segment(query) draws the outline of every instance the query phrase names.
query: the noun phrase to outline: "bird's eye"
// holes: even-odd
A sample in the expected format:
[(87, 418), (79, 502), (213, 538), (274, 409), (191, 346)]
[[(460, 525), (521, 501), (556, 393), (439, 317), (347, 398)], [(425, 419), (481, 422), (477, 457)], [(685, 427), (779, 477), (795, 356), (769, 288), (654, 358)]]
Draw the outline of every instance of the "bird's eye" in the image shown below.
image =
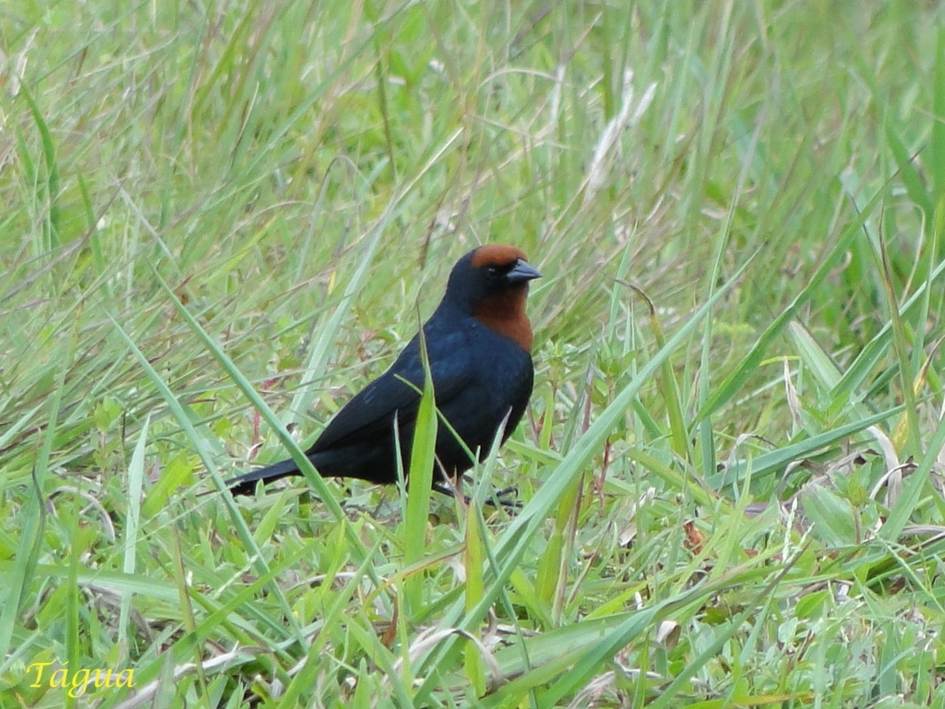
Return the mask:
[(487, 274), (491, 277), (495, 277), (499, 274), (499, 270), (497, 266), (488, 266), (487, 269)]

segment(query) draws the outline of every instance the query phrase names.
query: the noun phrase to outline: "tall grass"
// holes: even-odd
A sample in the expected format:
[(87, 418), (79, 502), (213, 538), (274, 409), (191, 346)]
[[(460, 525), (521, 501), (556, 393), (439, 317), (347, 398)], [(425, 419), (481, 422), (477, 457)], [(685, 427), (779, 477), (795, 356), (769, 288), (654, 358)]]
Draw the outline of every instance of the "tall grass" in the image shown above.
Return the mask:
[[(901, 0), (873, 5), (803, 2), (552, 3), (256, 2), (126, 4), (101, 2), (11, 5), (0, 26), (0, 310), (0, 706), (276, 705), (521, 706), (903, 706), (943, 705), (940, 570), (945, 543), (942, 317), (945, 207), (945, 35), (940, 7)], [(307, 465), (304, 477), (236, 501), (221, 489), (223, 476), (302, 451), (352, 393), (385, 368), (437, 302), (453, 261), (486, 241), (516, 243), (545, 274), (530, 292), (537, 383), (527, 417), (501, 451), (476, 468), (464, 500), (321, 478)], [(133, 687), (88, 686), (80, 699), (53, 677), (72, 680), (85, 669), (133, 670)], [(423, 469), (435, 428), (435, 391), (422, 418), (411, 468)], [(520, 510), (486, 505), (491, 489), (517, 487)]]

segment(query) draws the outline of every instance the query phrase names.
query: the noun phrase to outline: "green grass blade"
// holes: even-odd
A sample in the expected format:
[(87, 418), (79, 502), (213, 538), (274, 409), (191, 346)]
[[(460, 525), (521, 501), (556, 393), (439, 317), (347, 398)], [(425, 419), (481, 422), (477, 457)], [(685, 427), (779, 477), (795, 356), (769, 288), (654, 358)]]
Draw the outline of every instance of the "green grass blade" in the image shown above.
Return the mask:
[(885, 420), (903, 411), (903, 406), (901, 405), (804, 439), (798, 442), (761, 455), (749, 460), (741, 461), (722, 473), (710, 478), (710, 484), (717, 488), (740, 481), (750, 472), (753, 479), (759, 479), (783, 469), (791, 462), (804, 459), (820, 450)]
[[(136, 553), (144, 477), (144, 458), (151, 415), (147, 415), (141, 430), (128, 469), (128, 507), (126, 521), (122, 570), (125, 574), (134, 575), (136, 570)], [(118, 634), (122, 660), (127, 660), (129, 647), (128, 636), (128, 625), (132, 599), (132, 592), (122, 593), (118, 627)]]
[[(435, 404), (435, 395), (425, 341), (421, 330), (420, 344), (424, 370), (424, 384), (418, 407), (409, 464), (407, 501), (403, 524), (404, 562), (408, 567), (420, 560), (427, 550), (426, 538), (429, 510), (435, 463), (435, 450), (437, 434), (437, 414)], [(405, 581), (404, 596), (411, 614), (419, 613), (423, 606), (423, 571), (410, 575)]]
[(667, 706), (676, 706), (672, 703), (678, 691), (713, 658), (717, 655), (724, 645), (732, 638), (742, 625), (748, 621), (774, 592), (778, 584), (797, 562), (804, 550), (800, 549), (794, 557), (786, 562), (780, 570), (751, 601), (747, 603), (745, 609), (735, 616), (724, 629), (716, 634), (712, 643), (702, 650), (697, 657), (690, 660), (684, 669), (673, 678), (672, 682), (662, 690), (658, 699), (650, 705), (658, 709)]
[(289, 422), (299, 423), (311, 407), (315, 391), (312, 385), (323, 373), (327, 363), (332, 344), (366, 278), (375, 252), (389, 218), (389, 212), (388, 217), (379, 221), (366, 245), (361, 251), (358, 265), (354, 273), (346, 279), (345, 289), (337, 306), (326, 320), (317, 329), (315, 338), (308, 357), (300, 386), (292, 400), (288, 414)]
[[(860, 351), (856, 358), (844, 372), (831, 393), (832, 400), (841, 405), (846, 403), (857, 391), (886, 352), (891, 344), (893, 328), (891, 322), (887, 321), (876, 334)], [(900, 318), (905, 319), (911, 317), (919, 306), (927, 293), (931, 293), (931, 287), (945, 272), (945, 260), (937, 265), (928, 278), (900, 307)]]
[(59, 224), (59, 204), (60, 180), (58, 164), (54, 143), (46, 121), (26, 85), (21, 85), (22, 94), (27, 103), (40, 135), (44, 160), (46, 167), (46, 198), (48, 213), (44, 221), (46, 242), (44, 247), (47, 252), (60, 247)]
[(945, 121), (941, 120), (945, 113), (945, 29), (938, 27), (932, 78), (933, 84), (931, 94), (933, 98), (932, 115), (932, 125), (929, 162), (931, 169), (936, 194), (941, 195), (945, 192)]
[[(223, 479), (209, 453), (209, 446), (203, 437), (198, 433), (189, 417), (177, 398), (124, 329), (113, 319), (113, 324), (124, 340), (127, 346), (165, 400), (168, 407), (195, 448), (203, 463), (220, 490), (227, 490)], [(268, 574), (269, 568), (264, 556), (256, 543), (233, 498), (227, 491), (221, 498), (228, 511), (232, 525), (244, 546), (254, 559), (254, 563), (260, 574)], [(272, 583), (269, 588), (277, 599), (296, 634), (300, 638), (301, 632), (282, 589), (278, 584)]]
[[(339, 524), (343, 525), (350, 541), (357, 552), (359, 561), (363, 560), (367, 550), (351, 528), (341, 507), (328, 486), (296, 442), (281, 423), (275, 414), (220, 346), (200, 325), (158, 274), (155, 274), (167, 295), (190, 327), (243, 393), (252, 403), (266, 421), (275, 431), (283, 444), (303, 474)], [(217, 488), (224, 493), (223, 498), (232, 516), (239, 518), (238, 528), (250, 543), (249, 548), (258, 552), (245, 524), (215, 465), (207, 465), (207, 458), (202, 454), (202, 458)], [(181, 421), (186, 431), (190, 424), (188, 419), (187, 424)]]
[(921, 500), (922, 494), (929, 481), (931, 470), (938, 460), (939, 455), (945, 443), (945, 417), (941, 417), (934, 433), (930, 440), (918, 467), (904, 480), (901, 493), (888, 517), (880, 529), (879, 536), (883, 539), (890, 541), (897, 541), (902, 532)]
[[(729, 280), (712, 295), (666, 343), (624, 388), (574, 444), (566, 456), (549, 476), (540, 489), (505, 531), (498, 541), (496, 555), (501, 565), (488, 587), (483, 598), (473, 610), (464, 614), (459, 627), (468, 631), (481, 620), (516, 567), (530, 542), (550, 511), (598, 450), (614, 425), (624, 414), (640, 390), (656, 373), (670, 354), (684, 342), (706, 315), (713, 304), (732, 288), (748, 266), (750, 259), (738, 269)], [(427, 657), (421, 668), (443, 664), (447, 655), (454, 649), (454, 639), (446, 638), (437, 651)], [(415, 701), (423, 703), (431, 689), (434, 674), (430, 674), (415, 696)]]
[(52, 393), (48, 401), (49, 414), (39, 453), (33, 465), (30, 494), (19, 514), (18, 526), (20, 534), (16, 549), (15, 562), (6, 589), (0, 614), (0, 659), (7, 657), (14, 631), (17, 617), (35, 572), (40, 552), (45, 519), (44, 503), (46, 478), (49, 472), (49, 461), (58, 422), (66, 372), (71, 359), (71, 352), (59, 367)]
[(771, 343), (797, 313), (800, 307), (810, 299), (816, 289), (826, 277), (839, 257), (848, 250), (851, 244), (861, 233), (862, 225), (880, 202), (884, 192), (880, 190), (869, 202), (855, 220), (848, 225), (834, 244), (820, 261), (819, 266), (803, 289), (796, 295), (788, 306), (766, 327), (749, 352), (736, 366), (734, 370), (727, 376), (700, 409), (695, 418), (697, 423), (718, 410), (730, 400), (756, 370)]
[[(484, 594), (484, 562), (486, 554), (482, 537), (484, 531), (480, 523), (480, 511), (474, 500), (467, 509), (463, 559), (465, 572), (464, 607), (468, 611), (475, 607), (481, 600)], [(485, 672), (479, 649), (475, 643), (467, 641), (464, 660), (466, 679), (477, 697), (482, 697), (486, 690)]]

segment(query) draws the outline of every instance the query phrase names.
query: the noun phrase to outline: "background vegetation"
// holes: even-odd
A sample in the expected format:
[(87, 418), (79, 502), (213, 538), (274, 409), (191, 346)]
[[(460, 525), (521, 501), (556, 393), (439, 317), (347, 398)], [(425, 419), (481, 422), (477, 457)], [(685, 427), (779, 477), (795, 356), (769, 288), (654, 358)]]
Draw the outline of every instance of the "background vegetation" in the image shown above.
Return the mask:
[[(0, 11), (0, 478), (0, 700), (3, 706), (277, 705), (555, 706), (919, 706), (943, 704), (943, 502), (942, 198), (945, 187), (945, 32), (937, 3), (729, 2), (156, 2), (6, 2)], [(537, 383), (529, 414), (500, 455), (477, 471), (472, 504), (353, 483), (302, 479), (235, 503), (214, 484), (221, 476), (285, 456), (285, 428), (307, 443), (354, 391), (383, 370), (437, 302), (451, 263), (476, 244), (517, 243), (546, 275), (531, 291)], [(90, 688), (76, 700), (60, 687), (33, 686), (32, 662), (58, 667), (134, 669), (134, 688)], [(483, 505), (489, 488), (518, 487), (519, 512)]]

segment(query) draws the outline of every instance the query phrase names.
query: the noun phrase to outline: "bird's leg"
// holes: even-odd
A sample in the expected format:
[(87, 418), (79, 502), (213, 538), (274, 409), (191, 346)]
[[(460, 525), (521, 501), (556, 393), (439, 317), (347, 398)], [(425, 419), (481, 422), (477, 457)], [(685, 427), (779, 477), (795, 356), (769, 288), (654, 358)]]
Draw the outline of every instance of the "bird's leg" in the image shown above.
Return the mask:
[(431, 488), (435, 491), (450, 497), (455, 497), (455, 489), (450, 483), (441, 481), (434, 481)]
[[(511, 486), (497, 490), (492, 490), (485, 503), (497, 508), (502, 507), (509, 509), (521, 509), (522, 505), (517, 499), (503, 499), (506, 498), (517, 498), (518, 494), (518, 490), (516, 486)], [(463, 474), (463, 479), (472, 486), (473, 482), (471, 476)]]
[[(518, 490), (516, 486), (510, 486), (505, 488), (497, 490), (493, 488), (489, 493), (485, 500), (485, 504), (497, 509), (502, 508), (512, 510), (517, 510), (522, 508), (522, 503), (517, 500)], [(465, 475), (462, 477), (471, 485), (473, 484), (472, 477)]]
[(507, 497), (518, 497), (518, 489), (515, 485), (493, 491), (493, 495), (498, 498)]
[[(523, 505), (516, 499), (506, 499), (517, 497), (518, 492), (517, 487), (512, 486), (499, 490), (495, 490), (485, 499), (485, 504), (492, 507), (519, 510)], [(472, 484), (471, 476), (465, 475), (454, 484), (448, 478), (443, 481), (435, 481), (432, 486), (434, 490), (450, 497), (457, 497), (457, 491), (462, 494), (461, 499), (468, 505), (471, 501), (470, 497), (461, 493), (462, 487), (462, 481)]]
[(494, 490), (487, 502), (497, 507), (502, 507), (506, 509), (511, 509), (518, 510), (522, 508), (522, 503), (517, 499), (518, 495), (518, 490), (516, 486), (511, 486), (498, 490)]

